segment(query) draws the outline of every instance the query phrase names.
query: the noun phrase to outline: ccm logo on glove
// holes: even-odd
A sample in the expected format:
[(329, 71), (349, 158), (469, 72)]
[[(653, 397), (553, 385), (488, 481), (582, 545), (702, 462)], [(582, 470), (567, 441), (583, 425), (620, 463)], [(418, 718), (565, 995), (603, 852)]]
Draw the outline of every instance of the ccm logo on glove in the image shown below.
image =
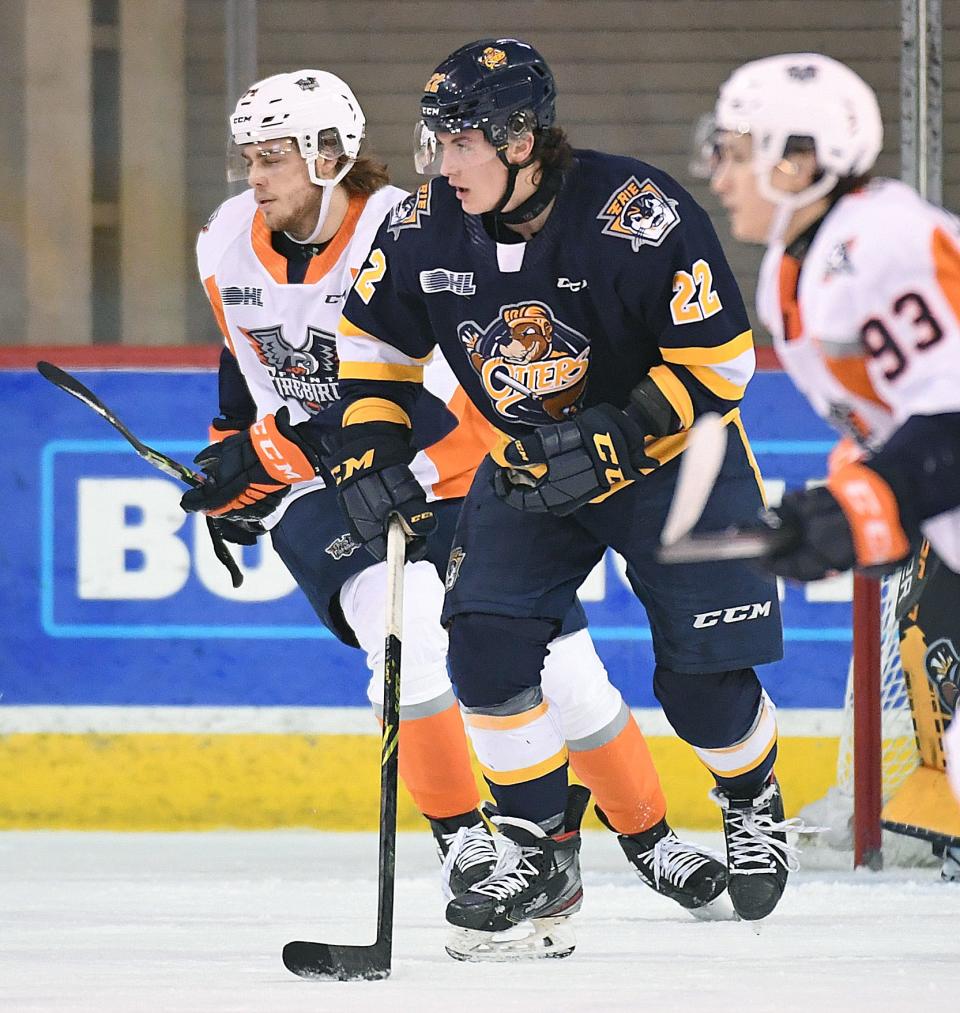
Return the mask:
[(298, 445), (279, 432), (274, 415), (267, 415), (252, 426), (250, 430), (251, 438), (255, 450), (266, 472), (280, 483), (290, 485), (313, 477), (315, 473), (314, 467)]

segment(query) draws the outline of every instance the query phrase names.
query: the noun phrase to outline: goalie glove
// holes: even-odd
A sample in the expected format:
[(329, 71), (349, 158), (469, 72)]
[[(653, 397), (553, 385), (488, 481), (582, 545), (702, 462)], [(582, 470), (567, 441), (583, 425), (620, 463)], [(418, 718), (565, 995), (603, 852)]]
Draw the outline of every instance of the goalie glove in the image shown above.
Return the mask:
[(336, 440), (325, 438), (326, 463), (337, 484), (338, 498), (354, 539), (365, 547), (376, 560), (384, 561), (387, 550), (387, 529), (391, 515), (398, 515), (407, 538), (406, 560), (417, 561), (426, 555), (426, 539), (436, 528), (436, 518), (426, 499), (426, 494), (408, 466), (414, 455), (404, 426), (387, 422), (364, 422), (341, 429)]
[(886, 481), (866, 464), (854, 462), (843, 465), (828, 480), (826, 486), (786, 494), (779, 507), (766, 511), (765, 522), (784, 533), (785, 545), (763, 558), (763, 567), (771, 573), (802, 582), (814, 581), (855, 567), (875, 576), (891, 572), (903, 564), (911, 551), (909, 539), (903, 529), (895, 496)]
[(261, 520), (272, 512), (293, 484), (312, 478), (319, 473), (320, 463), (315, 452), (290, 423), (288, 409), (284, 405), (273, 415), (267, 415), (245, 431), (230, 436), (205, 448), (193, 460), (209, 479), (201, 487), (187, 491), (181, 499), (181, 507), (187, 512), (199, 512), (232, 520)]
[(539, 428), (529, 436), (511, 441), (495, 458), (502, 467), (493, 475), (496, 496), (512, 507), (522, 511), (568, 515), (588, 503), (601, 501), (642, 476), (641, 468), (653, 469), (658, 463), (644, 453), (644, 431), (628, 416), (608, 403), (589, 408), (569, 421)]

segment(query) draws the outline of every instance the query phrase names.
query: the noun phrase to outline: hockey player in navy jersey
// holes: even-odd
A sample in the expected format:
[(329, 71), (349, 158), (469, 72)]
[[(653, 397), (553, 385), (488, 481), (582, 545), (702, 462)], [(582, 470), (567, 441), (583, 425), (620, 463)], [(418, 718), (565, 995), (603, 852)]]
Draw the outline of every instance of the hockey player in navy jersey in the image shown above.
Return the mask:
[[(359, 104), (345, 83), (327, 72), (307, 69), (257, 81), (240, 99), (231, 122), (237, 178), (246, 178), (249, 189), (221, 205), (201, 232), (197, 246), (199, 272), (224, 340), (219, 377), (220, 415), (212, 425), (213, 444), (197, 456), (210, 481), (183, 497), (183, 507), (213, 515), (231, 540), (252, 543), (263, 530), (326, 626), (342, 641), (365, 650), (372, 675), (367, 694), (376, 709), (382, 700), (385, 570), (360, 547), (363, 537), (344, 520), (329, 473), (318, 462), (324, 447), (339, 442), (341, 413), (334, 336), (343, 300), (385, 215), (416, 214), (418, 197), (388, 185), (384, 166), (359, 153), (365, 123)], [(439, 621), (455, 517), (477, 466), (497, 436), (465, 396), (439, 353), (425, 368), (424, 389), (411, 410), (413, 443), (394, 475), (409, 477), (401, 497), (437, 527), (411, 554), (405, 573), (404, 663), (401, 684), (400, 775), (447, 856), (447, 886), (456, 894), (491, 871), (497, 854), (477, 811), (480, 796), (471, 770), (463, 725), (446, 670), (447, 636)], [(573, 604), (544, 661), (544, 685), (576, 773), (629, 835), (620, 838), (625, 852), (644, 882), (702, 917), (724, 914), (726, 872), (721, 862), (675, 837), (665, 820), (666, 803), (644, 737), (593, 648), (578, 604)], [(513, 320), (518, 342), (525, 341), (526, 318)]]
[[(690, 425), (704, 411), (720, 412), (731, 429), (727, 460), (702, 522), (720, 528), (753, 517), (762, 503), (759, 477), (739, 416), (739, 404), (754, 368), (752, 337), (740, 295), (708, 217), (683, 188), (659, 169), (629, 157), (572, 149), (555, 122), (555, 85), (549, 66), (531, 45), (512, 39), (487, 39), (464, 46), (439, 65), (425, 85), (415, 137), (418, 169), (436, 174), (382, 224), (345, 308), (338, 332), (343, 418), (342, 445), (333, 467), (345, 508), (378, 557), (388, 515), (399, 512), (416, 547), (433, 527), (420, 502), (404, 500), (410, 421), (426, 358), (438, 346), (472, 402), (502, 437), (479, 470), (464, 503), (447, 572), (444, 617), (450, 636), (450, 666), (473, 744), (499, 807), (499, 827), (515, 844), (512, 863), (447, 906), (466, 950), (479, 935), (491, 949), (520, 923), (546, 923), (554, 933), (580, 905), (578, 810), (567, 784), (567, 753), (540, 686), (543, 656), (582, 580), (610, 546), (627, 559), (629, 579), (650, 620), (656, 659), (654, 689), (671, 723), (715, 776), (727, 839), (731, 897), (742, 918), (761, 919), (777, 905), (794, 858), (786, 842), (781, 794), (773, 772), (777, 736), (774, 709), (753, 667), (781, 658), (781, 627), (775, 584), (738, 563), (668, 569), (652, 561)], [(707, 622), (729, 608), (749, 622)]]

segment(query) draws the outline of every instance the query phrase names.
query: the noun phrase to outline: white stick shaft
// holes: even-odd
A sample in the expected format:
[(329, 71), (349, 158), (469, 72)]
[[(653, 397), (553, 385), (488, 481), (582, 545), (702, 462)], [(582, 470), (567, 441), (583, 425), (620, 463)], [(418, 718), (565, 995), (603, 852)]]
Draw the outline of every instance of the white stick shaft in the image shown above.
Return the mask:
[(402, 591), (406, 541), (400, 520), (397, 516), (392, 516), (389, 523), (387, 537), (387, 566), (386, 633), (401, 638), (403, 611), (403, 596)]

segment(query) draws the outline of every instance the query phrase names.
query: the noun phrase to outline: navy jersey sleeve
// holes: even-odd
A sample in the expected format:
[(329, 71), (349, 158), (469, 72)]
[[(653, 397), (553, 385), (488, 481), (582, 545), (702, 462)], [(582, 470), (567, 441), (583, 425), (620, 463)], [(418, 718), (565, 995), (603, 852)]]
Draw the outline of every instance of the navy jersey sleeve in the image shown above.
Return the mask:
[(689, 427), (697, 416), (710, 410), (724, 414), (737, 407), (754, 372), (755, 360), (752, 334), (743, 301), (715, 231), (706, 213), (681, 186), (664, 174), (658, 174), (645, 182), (650, 191), (635, 198), (650, 228), (661, 230), (662, 242), (645, 252), (642, 281), (638, 281), (635, 260), (633, 270), (622, 272), (618, 289), (623, 300), (645, 321), (648, 332), (655, 337), (662, 362), (650, 368), (649, 377), (673, 409), (680, 429)]
[(418, 195), (429, 192), (426, 184), (395, 208), (382, 223), (365, 262), (346, 301), (337, 332), (341, 398), (346, 402), (342, 426), (372, 421), (398, 422), (410, 428), (410, 417), (423, 380), (423, 367), (435, 344), (418, 279), (417, 257), (420, 235), (410, 233), (411, 219), (416, 223)]
[(220, 416), (231, 429), (246, 429), (256, 421), (256, 406), (236, 358), (227, 347), (221, 349), (218, 378)]

